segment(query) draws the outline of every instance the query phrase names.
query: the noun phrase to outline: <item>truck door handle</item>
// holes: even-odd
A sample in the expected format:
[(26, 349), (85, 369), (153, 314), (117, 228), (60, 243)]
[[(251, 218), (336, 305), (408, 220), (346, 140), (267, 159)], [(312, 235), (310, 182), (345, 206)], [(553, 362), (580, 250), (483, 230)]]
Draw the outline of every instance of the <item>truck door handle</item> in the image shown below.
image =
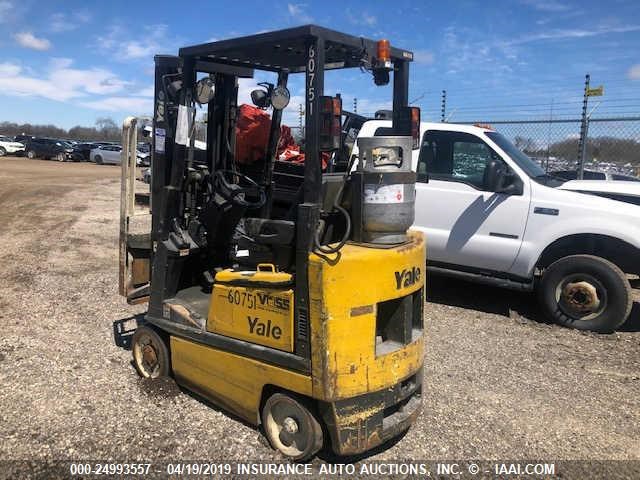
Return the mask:
[(520, 237), (517, 235), (507, 234), (495, 232), (490, 232), (489, 235), (492, 236), (496, 237), (513, 239), (517, 239)]

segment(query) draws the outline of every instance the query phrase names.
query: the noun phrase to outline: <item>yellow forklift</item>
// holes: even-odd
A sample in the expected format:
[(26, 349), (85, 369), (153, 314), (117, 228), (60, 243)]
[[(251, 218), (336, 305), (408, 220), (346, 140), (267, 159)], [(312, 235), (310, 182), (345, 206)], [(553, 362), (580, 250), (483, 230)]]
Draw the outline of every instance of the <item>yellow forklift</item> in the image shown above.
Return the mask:
[[(425, 242), (422, 234), (408, 229), (414, 221), (415, 173), (411, 171), (411, 149), (417, 147), (420, 115), (418, 108), (408, 106), (409, 51), (392, 47), (387, 40), (374, 41), (311, 25), (181, 48), (178, 56), (156, 56), (151, 169), (151, 231), (131, 233), (137, 130), (136, 118), (125, 121), (120, 244), (120, 292), (131, 303), (148, 302), (148, 309), (130, 341), (135, 367), (142, 377), (173, 376), (177, 383), (255, 425), (261, 425), (271, 445), (293, 460), (309, 459), (325, 445), (341, 455), (359, 454), (407, 430), (421, 411)], [(324, 95), (325, 70), (349, 69), (371, 76), (377, 86), (392, 83), (393, 125), (359, 141), (359, 160), (342, 172), (323, 172), (323, 160), (343, 149), (341, 95)], [(250, 95), (255, 106), (272, 112), (268, 139), (260, 151), (260, 161), (249, 166), (236, 161), (239, 79), (252, 79), (258, 70), (260, 81), (271, 74), (274, 83), (262, 82)], [(277, 159), (283, 111), (289, 104), (288, 78), (299, 73), (305, 81), (304, 163), (294, 164)], [(195, 141), (197, 107), (206, 108), (206, 142)]]

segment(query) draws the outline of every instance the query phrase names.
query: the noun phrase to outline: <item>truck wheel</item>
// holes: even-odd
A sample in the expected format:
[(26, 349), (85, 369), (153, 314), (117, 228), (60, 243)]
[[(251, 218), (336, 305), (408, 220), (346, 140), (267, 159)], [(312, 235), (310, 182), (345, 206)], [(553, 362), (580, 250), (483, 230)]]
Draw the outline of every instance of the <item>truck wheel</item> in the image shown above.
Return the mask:
[(4, 147), (0, 147), (0, 157), (3, 156), (7, 155), (5, 154), (7, 153), (5, 148)]
[(156, 378), (169, 376), (170, 368), (170, 359), (169, 350), (166, 342), (156, 330), (147, 326), (140, 326), (136, 330), (133, 336), (132, 343), (132, 348), (134, 364), (136, 369), (141, 376), (145, 378)]
[(55, 158), (60, 162), (65, 162), (66, 158), (64, 154), (65, 153), (58, 153)]
[(298, 461), (306, 460), (314, 456), (323, 447), (323, 432), (320, 424), (314, 415), (304, 404), (302, 400), (282, 393), (275, 393), (266, 401), (262, 410), (262, 422), (266, 435), (272, 446), (291, 459)]
[(544, 271), (539, 289), (539, 296), (541, 304), (546, 313), (559, 324), (572, 328), (602, 332), (611, 332), (626, 321), (632, 307), (632, 294), (630, 285), (624, 273), (613, 263), (600, 257), (588, 255), (573, 255), (557, 260)]
[(33, 150), (29, 150), (27, 153), (27, 157), (30, 159), (35, 159), (36, 157), (36, 152)]

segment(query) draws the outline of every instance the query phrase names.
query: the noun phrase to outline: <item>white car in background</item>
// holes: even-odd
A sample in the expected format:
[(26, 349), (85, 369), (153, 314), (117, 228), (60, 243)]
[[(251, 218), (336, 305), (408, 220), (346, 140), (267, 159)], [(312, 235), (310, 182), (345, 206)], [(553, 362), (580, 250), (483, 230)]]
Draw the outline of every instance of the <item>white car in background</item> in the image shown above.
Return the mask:
[(99, 164), (121, 164), (121, 157), (122, 147), (119, 145), (101, 145), (90, 151), (90, 161)]
[(10, 138), (9, 137), (0, 135), (0, 156), (3, 156), (9, 154), (23, 153), (25, 150), (25, 146), (23, 143), (17, 142)]

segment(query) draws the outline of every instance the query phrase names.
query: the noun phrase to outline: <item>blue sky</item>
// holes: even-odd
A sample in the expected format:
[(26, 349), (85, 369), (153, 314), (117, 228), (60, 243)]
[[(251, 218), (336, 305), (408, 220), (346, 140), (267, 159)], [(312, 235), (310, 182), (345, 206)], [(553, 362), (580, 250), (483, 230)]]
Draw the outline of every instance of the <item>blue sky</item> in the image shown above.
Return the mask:
[[(153, 55), (157, 53), (176, 53), (181, 46), (310, 23), (376, 39), (388, 38), (393, 45), (414, 51), (416, 60), (411, 67), (410, 98), (422, 108), (424, 119), (439, 119), (441, 90), (447, 89), (447, 110), (453, 120), (532, 118), (546, 116), (579, 116), (584, 75), (590, 72), (593, 85), (605, 84), (605, 94), (598, 109), (599, 114), (640, 114), (640, 3), (636, 0), (583, 1), (567, 2), (558, 0), (466, 1), (345, 1), (325, 0), (321, 2), (253, 1), (168, 2), (164, 1), (108, 1), (104, 2), (0, 0), (0, 121), (50, 123), (67, 128), (77, 125), (93, 125), (97, 117), (110, 116), (119, 122), (129, 114), (144, 114), (152, 111)], [(371, 113), (390, 101), (390, 89), (375, 87), (370, 77), (355, 70), (327, 75), (327, 94), (342, 93), (345, 106), (351, 106), (354, 97), (358, 98), (360, 112)], [(296, 78), (291, 85), (294, 96), (286, 119), (295, 124), (300, 83)], [(242, 85), (241, 96), (245, 98), (252, 85)]]

